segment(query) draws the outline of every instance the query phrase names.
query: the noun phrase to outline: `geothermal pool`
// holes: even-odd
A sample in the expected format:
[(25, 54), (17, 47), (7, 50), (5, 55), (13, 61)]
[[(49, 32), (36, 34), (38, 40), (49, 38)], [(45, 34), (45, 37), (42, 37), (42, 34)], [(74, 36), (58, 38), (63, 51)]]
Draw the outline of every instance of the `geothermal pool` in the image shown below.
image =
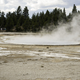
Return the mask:
[[(69, 38), (69, 40), (67, 39), (63, 39), (59, 38), (57, 40), (57, 38), (52, 36), (52, 33), (51, 35), (49, 34), (46, 35), (42, 34), (32, 34), (28, 33), (30, 34), (24, 33), (26, 34), (20, 33), (6, 33), (4, 34), (0, 34), (0, 47), (1, 45), (0, 50), (0, 56), (6, 56), (12, 54), (21, 54), (33, 56), (37, 56), (48, 57), (59, 57), (63, 58), (76, 59), (80, 59), (79, 52), (80, 54), (80, 49), (78, 45), (79, 45), (79, 42), (77, 41), (73, 41), (75, 40), (71, 41)], [(26, 51), (24, 47), (26, 47), (26, 46), (31, 49), (28, 50), (28, 48)], [(52, 46), (51, 48), (47, 49), (47, 47), (45, 46), (50, 46), (48, 47)], [(19, 47), (20, 46), (22, 47), (20, 51)], [(12, 48), (14, 45), (15, 49), (12, 49)], [(64, 46), (59, 46), (58, 48), (58, 45), (62, 45)], [(39, 47), (41, 48), (37, 48), (37, 46)], [(36, 47), (34, 46), (35, 44), (36, 46)], [(69, 47), (67, 46), (68, 44), (69, 46)], [(28, 46), (31, 45), (30, 47)], [(33, 44), (33, 49), (32, 47)], [(54, 46), (56, 45), (57, 47)], [(10, 47), (11, 49), (9, 49)], [(71, 46), (73, 47), (70, 47)]]
[(1, 34), (0, 39), (0, 43), (3, 44), (19, 44), (32, 45), (74, 45), (79, 44), (79, 41), (75, 41), (71, 39), (67, 39), (56, 37), (51, 34), (44, 34), (46, 35), (42, 34), (26, 34), (28, 33), (23, 34), (19, 33), (21, 34), (14, 34), (16, 33), (12, 34), (8, 33), (3, 35), (1, 33), (0, 36)]

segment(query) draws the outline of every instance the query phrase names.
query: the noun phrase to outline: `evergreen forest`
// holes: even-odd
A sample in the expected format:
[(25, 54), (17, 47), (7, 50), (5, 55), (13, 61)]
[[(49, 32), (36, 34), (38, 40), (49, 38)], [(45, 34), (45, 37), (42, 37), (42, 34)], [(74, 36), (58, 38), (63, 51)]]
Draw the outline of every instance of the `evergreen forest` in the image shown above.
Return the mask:
[[(67, 23), (71, 22), (72, 19), (74, 15), (79, 14), (80, 14), (80, 11), (78, 11), (75, 4), (73, 6), (72, 12), (67, 15), (66, 16), (66, 11), (64, 7), (63, 10), (59, 8), (60, 9), (56, 8), (52, 10), (54, 11), (50, 12), (49, 11), (48, 9), (45, 13), (43, 11), (39, 13), (35, 14), (34, 13), (30, 19), (29, 15), (29, 11), (26, 5), (25, 7), (22, 11), (21, 6), (17, 6), (19, 7), (15, 10), (17, 11), (11, 12), (9, 12), (5, 14), (5, 13), (0, 11), (0, 28), (6, 28), (6, 32), (38, 32), (42, 30), (43, 29), (49, 30), (51, 31), (53, 29), (57, 28), (57, 25), (60, 25), (57, 23), (61, 22), (63, 23)], [(49, 26), (52, 25), (52, 27), (50, 30)]]

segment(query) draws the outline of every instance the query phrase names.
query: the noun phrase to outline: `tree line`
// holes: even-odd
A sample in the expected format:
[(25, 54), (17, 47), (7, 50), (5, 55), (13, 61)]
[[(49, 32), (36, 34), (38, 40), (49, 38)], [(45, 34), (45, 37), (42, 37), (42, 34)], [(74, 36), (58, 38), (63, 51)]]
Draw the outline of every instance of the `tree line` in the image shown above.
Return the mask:
[(52, 28), (50, 30), (55, 29), (57, 26), (59, 22), (61, 22), (65, 23), (70, 22), (75, 14), (80, 14), (80, 11), (77, 11), (76, 5), (74, 3), (73, 7), (72, 12), (67, 15), (66, 14), (65, 7), (62, 11), (62, 9), (56, 9), (58, 8), (53, 9), (52, 13), (51, 11), (50, 13), (48, 9), (45, 13), (43, 11), (39, 13), (35, 14), (34, 13), (30, 19), (29, 15), (29, 11), (26, 5), (25, 7), (22, 11), (21, 6), (18, 6), (17, 10), (11, 13), (12, 12), (8, 12), (5, 17), (5, 13), (0, 11), (0, 28), (6, 28), (6, 31), (9, 32), (38, 32), (42, 30), (42, 29), (46, 29), (49, 30), (49, 24), (50, 25), (52, 25)]

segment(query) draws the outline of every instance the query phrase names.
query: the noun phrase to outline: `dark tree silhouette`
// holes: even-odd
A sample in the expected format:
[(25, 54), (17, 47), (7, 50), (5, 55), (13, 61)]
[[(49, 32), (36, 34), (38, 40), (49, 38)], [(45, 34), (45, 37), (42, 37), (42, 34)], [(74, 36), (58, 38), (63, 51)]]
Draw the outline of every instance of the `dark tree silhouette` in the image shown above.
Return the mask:
[[(39, 13), (35, 14), (34, 13), (30, 19), (29, 15), (29, 11), (26, 5), (25, 7), (22, 11), (21, 6), (17, 6), (19, 7), (15, 10), (17, 11), (11, 12), (13, 13), (9, 12), (7, 13), (5, 17), (5, 13), (0, 11), (0, 28), (5, 28), (6, 26), (6, 31), (11, 32), (9, 31), (13, 32), (11, 31), (22, 32), (32, 32), (30, 31), (34, 32), (38, 32), (43, 29), (50, 30), (50, 32), (52, 28), (53, 29), (57, 28), (57, 26), (59, 23), (60, 22), (66, 23), (71, 21), (74, 15), (75, 17), (75, 14), (80, 14), (80, 11), (77, 11), (76, 5), (74, 4), (73, 6), (72, 13), (69, 13), (69, 15), (66, 15), (66, 12), (65, 7), (63, 10), (59, 8), (60, 9), (56, 8), (52, 10), (54, 11), (50, 12), (48, 11), (50, 10), (46, 10), (45, 14), (43, 11)], [(50, 27), (51, 25), (51, 29)]]

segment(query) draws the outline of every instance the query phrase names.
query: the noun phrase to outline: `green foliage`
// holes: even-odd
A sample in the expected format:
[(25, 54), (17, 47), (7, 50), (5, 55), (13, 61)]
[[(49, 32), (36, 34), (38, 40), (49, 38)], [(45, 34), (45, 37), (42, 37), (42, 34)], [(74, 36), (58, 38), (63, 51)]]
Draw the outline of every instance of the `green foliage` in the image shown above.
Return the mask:
[(77, 13), (77, 10), (75, 4), (73, 6), (72, 12), (73, 14)]
[(53, 31), (51, 30), (57, 28), (57, 26), (59, 23), (60, 22), (66, 23), (71, 21), (75, 13), (76, 14), (80, 14), (80, 11), (77, 12), (77, 7), (76, 9), (75, 3), (73, 6), (72, 13), (69, 13), (69, 15), (66, 15), (66, 11), (64, 7), (63, 11), (62, 9), (56, 9), (58, 8), (53, 9), (52, 13), (51, 11), (50, 13), (48, 9), (45, 13), (43, 11), (39, 13), (35, 14), (34, 13), (30, 19), (29, 15), (29, 11), (26, 5), (25, 7), (22, 11), (21, 6), (18, 6), (17, 10), (16, 11), (11, 13), (12, 12), (8, 12), (6, 15), (6, 16), (5, 18), (5, 13), (0, 11), (0, 27), (2, 28), (6, 27), (6, 31), (11, 32), (9, 31), (13, 32), (11, 31), (22, 32), (38, 32), (43, 29), (45, 29), (51, 31)]
[(67, 20), (65, 8), (64, 7), (62, 15), (63, 21), (64, 22), (68, 21)]
[(6, 18), (4, 17), (5, 13), (4, 12), (0, 12), (0, 27), (4, 28), (6, 23)]
[(29, 11), (27, 7), (25, 7), (23, 11), (23, 15), (25, 19), (28, 17), (29, 17), (29, 12), (27, 11)]
[(22, 10), (20, 5), (17, 9), (16, 13), (17, 15), (16, 14), (17, 17), (17, 21), (19, 19), (22, 14)]
[(26, 19), (22, 26), (23, 26), (24, 31), (26, 32), (30, 31), (30, 26), (29, 21), (29, 17), (27, 18)]
[(12, 32), (12, 30), (14, 26), (14, 25), (13, 21), (11, 17), (8, 17), (7, 20), (5, 27), (8, 28), (6, 30), (10, 32), (11, 30)]

